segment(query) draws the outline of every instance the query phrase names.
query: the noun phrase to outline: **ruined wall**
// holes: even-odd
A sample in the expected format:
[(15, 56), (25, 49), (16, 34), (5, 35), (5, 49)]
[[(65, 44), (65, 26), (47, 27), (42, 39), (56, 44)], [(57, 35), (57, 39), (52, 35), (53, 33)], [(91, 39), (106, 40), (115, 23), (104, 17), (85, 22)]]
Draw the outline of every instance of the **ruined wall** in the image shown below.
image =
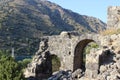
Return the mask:
[[(99, 43), (98, 37), (100, 36), (93, 34), (88, 34), (78, 35), (76, 36), (75, 34), (67, 32), (63, 32), (58, 36), (52, 36), (48, 37), (48, 47), (49, 45), (48, 50), (51, 54), (53, 54), (57, 55), (60, 59), (61, 61), (61, 65), (60, 69), (63, 70), (74, 70), (78, 68), (81, 68), (82, 62), (82, 60), (81, 60), (83, 57), (83, 51), (85, 47), (89, 42), (94, 41), (98, 43), (99, 45), (98, 41)], [(79, 42), (83, 41), (82, 42), (82, 43)], [(78, 50), (80, 51), (77, 51)], [(77, 65), (74, 65), (75, 64)]]
[[(47, 60), (46, 55), (45, 57), (46, 53), (49, 53), (50, 55), (54, 54), (55, 55), (59, 58), (61, 63), (60, 70), (69, 70), (74, 71), (78, 69), (82, 69), (83, 57), (83, 52), (84, 48), (88, 45), (87, 44), (93, 41), (100, 45), (99, 36), (101, 35), (95, 34), (79, 34), (75, 32), (63, 32), (59, 35), (55, 36), (47, 36), (43, 37), (41, 42), (40, 43), (39, 49), (36, 53), (36, 54), (33, 59), (31, 63), (29, 64), (27, 69), (26, 70), (24, 74), (26, 75), (26, 77), (32, 76), (36, 76), (36, 68), (37, 66), (41, 66), (43, 63), (44, 62), (48, 62), (45, 60)], [(46, 67), (49, 66), (51, 65), (46, 65)], [(44, 64), (47, 64), (45, 63)], [(50, 69), (49, 70), (50, 72)]]
[(111, 27), (120, 28), (120, 6), (113, 6), (115, 7), (111, 6), (108, 8), (108, 15), (107, 13), (108, 17), (107, 20), (108, 18), (107, 22), (107, 26), (108, 28)]
[[(48, 40), (48, 44), (49, 46), (48, 50), (49, 50), (51, 54), (55, 54), (56, 55), (60, 58), (61, 64), (60, 70), (61, 69), (71, 69), (72, 67), (72, 66), (71, 62), (72, 64), (73, 54), (71, 54), (71, 46), (72, 46), (71, 42), (72, 38), (71, 40), (68, 35), (58, 35), (60, 36), (56, 36), (48, 37), (49, 42)], [(68, 65), (69, 63), (69, 67)]]
[[(83, 77), (78, 80), (86, 80), (86, 76), (88, 79), (103, 80), (119, 80), (120, 78), (120, 40), (120, 34), (117, 34), (104, 36), (97, 34), (79, 34), (72, 32), (63, 32), (59, 35), (55, 36), (47, 36), (42, 38), (46, 40), (44, 41), (42, 41), (41, 40), (39, 49), (34, 58), (32, 62), (28, 67), (26, 70), (26, 75), (30, 76), (30, 71), (28, 70), (31, 70), (31, 75), (35, 76), (37, 74), (33, 73), (35, 72), (36, 65), (41, 65), (41, 63), (47, 60), (47, 59), (44, 54), (47, 53), (54, 54), (58, 56), (60, 58), (61, 64), (60, 70), (70, 70), (74, 71), (79, 68), (81, 68), (82, 61), (81, 61), (83, 58), (83, 51), (86, 45), (91, 42), (93, 41), (97, 43), (100, 47), (100, 49), (93, 50), (93, 51), (91, 50), (90, 54), (86, 55), (86, 69), (84, 77)], [(120, 28), (120, 7), (109, 7), (108, 10), (108, 28), (111, 27)]]

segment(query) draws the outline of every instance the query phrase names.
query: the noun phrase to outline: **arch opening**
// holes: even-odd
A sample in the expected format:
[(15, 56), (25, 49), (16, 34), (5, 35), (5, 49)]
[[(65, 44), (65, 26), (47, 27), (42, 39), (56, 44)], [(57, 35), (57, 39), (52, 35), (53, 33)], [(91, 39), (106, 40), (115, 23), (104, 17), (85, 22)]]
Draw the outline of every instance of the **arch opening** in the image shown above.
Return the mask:
[(61, 65), (60, 58), (56, 55), (52, 54), (54, 55), (51, 55), (52, 61), (52, 72), (59, 71)]
[(94, 42), (96, 41), (89, 39), (85, 39), (81, 41), (76, 45), (74, 52), (74, 57), (73, 70), (74, 71), (78, 69), (82, 69), (80, 70), (85, 71), (86, 69), (85, 64), (86, 60), (86, 56), (85, 49), (88, 44), (92, 42), (96, 43)]
[(106, 50), (105, 49), (99, 57), (99, 68), (98, 73), (101, 73), (103, 71), (100, 71), (102, 65), (108, 65), (112, 63), (113, 65), (115, 63), (114, 59), (115, 53), (113, 52), (109, 49)]
[(51, 76), (53, 72), (58, 71), (59, 71), (59, 69), (61, 65), (60, 59), (57, 55), (51, 54), (49, 53), (51, 52), (47, 52), (45, 53), (45, 57), (46, 59), (40, 64), (42, 65), (37, 65), (35, 71), (36, 76), (35, 74), (36, 78), (40, 78), (40, 80), (45, 79)]

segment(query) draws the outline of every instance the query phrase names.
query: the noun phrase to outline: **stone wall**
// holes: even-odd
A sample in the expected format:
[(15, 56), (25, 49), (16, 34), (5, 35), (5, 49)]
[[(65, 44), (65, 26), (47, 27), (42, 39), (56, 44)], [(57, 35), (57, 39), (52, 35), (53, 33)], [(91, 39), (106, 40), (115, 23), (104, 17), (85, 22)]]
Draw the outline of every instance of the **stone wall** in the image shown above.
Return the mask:
[[(44, 59), (44, 57), (45, 53), (48, 52), (52, 55), (54, 54), (54, 55), (58, 56), (61, 62), (60, 70), (69, 70), (74, 71), (78, 69), (83, 69), (82, 64), (83, 66), (83, 53), (84, 49), (89, 43), (94, 41), (95, 42), (100, 45), (99, 36), (101, 35), (95, 34), (78, 34), (75, 32), (63, 32), (59, 35), (55, 36), (47, 36), (43, 37), (41, 42), (40, 43), (39, 49), (36, 53), (35, 57), (34, 57), (32, 62), (28, 68), (29, 69), (26, 69), (25, 75), (29, 73), (30, 73), (27, 77), (30, 75), (32, 76), (34, 73), (34, 75), (36, 74), (34, 70), (32, 73), (33, 68), (36, 68), (37, 66), (43, 64), (41, 63), (42, 61), (40, 60)], [(43, 56), (43, 57), (39, 57), (42, 56)]]
[[(43, 66), (47, 67), (51, 67), (51, 63), (50, 59), (46, 57), (46, 53), (49, 53), (49, 55), (53, 55), (52, 54), (56, 55), (60, 58), (61, 64), (60, 70), (65, 70), (63, 71), (69, 70), (73, 71), (73, 72), (79, 69), (81, 69), (82, 72), (84, 72), (83, 68), (80, 66), (82, 66), (83, 58), (83, 51), (85, 47), (88, 43), (93, 42), (93, 41), (99, 44), (100, 47), (98, 49), (94, 49), (90, 51), (90, 54), (86, 55), (86, 61), (85, 68), (86, 68), (84, 76), (81, 78), (79, 79), (81, 80), (85, 80), (82, 78), (86, 78), (93, 79), (97, 80), (102, 77), (103, 79), (100, 80), (106, 80), (104, 79), (108, 76), (105, 74), (109, 74), (108, 78), (111, 78), (111, 80), (113, 79), (112, 72), (112, 71), (116, 72), (114, 77), (120, 76), (119, 74), (120, 66), (119, 68), (120, 62), (119, 64), (120, 56), (120, 47), (119, 49), (120, 43), (120, 34), (118, 34), (103, 36), (96, 34), (90, 34), (78, 35), (74, 35), (73, 33), (65, 32), (64, 32), (57, 36), (47, 36), (42, 38), (44, 39), (40, 42), (40, 46), (38, 51), (37, 51), (35, 56), (30, 64), (29, 64), (25, 74), (27, 78), (28, 77), (33, 76), (37, 76), (36, 71), (41, 70), (43, 70), (43, 68), (39, 66), (45, 65)], [(44, 75), (41, 73), (40, 72), (39, 76), (46, 77), (48, 75), (47, 71), (51, 73), (51, 68), (46, 68), (44, 72), (46, 71), (46, 73)], [(39, 67), (38, 70), (37, 69), (37, 67)], [(111, 69), (114, 68), (114, 70)], [(84, 73), (80, 74), (83, 75), (83, 74)], [(50, 61), (47, 61), (48, 60)]]
[[(50, 66), (50, 68), (48, 68), (43, 72), (46, 72), (46, 74), (51, 71), (51, 63), (50, 59), (46, 57), (46, 53), (48, 53), (48, 57), (49, 56), (53, 54), (59, 57), (61, 62), (60, 70), (65, 70), (63, 71), (70, 70), (73, 72), (75, 72), (75, 78), (76, 76), (76, 71), (79, 73), (82, 73), (82, 74), (82, 78), (80, 74), (78, 74), (80, 79), (78, 80), (86, 80), (88, 77), (88, 80), (120, 80), (120, 34), (116, 34), (112, 35), (102, 36), (103, 35), (93, 33), (89, 34), (79, 34), (75, 32), (63, 32), (59, 35), (55, 36), (46, 36), (41, 39), (44, 39), (40, 42), (40, 46), (39, 49), (36, 53), (35, 57), (34, 57), (32, 62), (29, 64), (27, 69), (26, 70), (26, 74), (24, 74), (28, 77), (32, 76), (36, 76), (36, 73), (35, 73), (37, 69), (35, 68), (39, 67), (40, 70), (38, 71), (42, 70), (40, 66), (44, 65), (46, 67)], [(111, 27), (119, 28), (120, 26), (120, 7), (109, 7), (108, 10), (108, 28)], [(83, 51), (87, 44), (91, 43), (89, 42), (95, 42), (99, 45), (99, 49), (92, 50), (91, 49), (90, 54), (86, 55), (86, 64), (85, 69), (86, 67), (85, 73), (83, 73), (82, 72), (84, 71), (82, 66), (83, 62)], [(62, 73), (61, 72), (59, 77), (62, 76), (61, 74), (65, 75)], [(39, 76), (41, 75), (43, 76), (40, 72)], [(46, 75), (44, 75), (44, 76), (48, 76)], [(57, 75), (59, 75), (58, 73)], [(54, 80), (53, 78), (52, 80)], [(63, 80), (62, 78), (61, 80)], [(73, 80), (75, 80), (74, 78)], [(50, 61), (47, 61), (48, 60)]]
[(107, 13), (108, 17), (107, 20), (108, 18), (107, 22), (107, 26), (108, 28), (111, 27), (120, 28), (120, 6), (113, 6), (115, 7), (111, 6), (108, 8), (108, 15)]
[[(56, 55), (60, 58), (61, 64), (60, 70), (75, 70), (75, 66), (77, 70), (77, 68), (81, 68), (83, 55), (83, 51), (86, 45), (91, 42), (94, 41), (98, 43), (98, 45), (100, 41), (98, 39), (99, 35), (98, 34), (94, 35), (96, 34), (91, 34), (75, 35), (75, 34), (71, 32), (72, 33), (68, 32), (63, 32), (58, 36), (52, 36), (48, 37), (50, 36), (46, 37), (48, 38), (48, 47), (49, 45), (48, 49), (51, 54), (55, 54)], [(80, 51), (77, 51), (78, 50)]]

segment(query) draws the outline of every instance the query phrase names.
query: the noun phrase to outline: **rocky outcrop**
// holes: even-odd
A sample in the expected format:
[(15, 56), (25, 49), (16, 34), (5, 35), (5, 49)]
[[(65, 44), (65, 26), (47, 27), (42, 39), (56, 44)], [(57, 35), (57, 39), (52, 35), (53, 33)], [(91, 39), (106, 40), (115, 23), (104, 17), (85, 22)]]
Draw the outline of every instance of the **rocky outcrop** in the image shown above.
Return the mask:
[[(96, 52), (97, 54), (97, 56), (99, 56), (97, 61), (94, 62), (98, 62), (98, 64), (92, 64), (94, 63), (90, 64), (92, 65), (91, 70), (90, 68), (88, 72), (87, 68), (88, 70), (87, 66), (89, 65), (86, 65), (86, 69), (85, 73), (87, 73), (86, 76), (87, 77), (90, 79), (101, 80), (119, 80), (120, 78), (118, 77), (120, 77), (119, 73), (119, 69), (120, 69), (117, 65), (119, 65), (119, 59), (115, 56), (119, 56), (120, 54), (116, 54), (115, 55), (114, 50), (110, 49), (107, 48), (107, 49), (100, 50)], [(92, 56), (94, 55), (90, 56), (88, 57), (94, 57)], [(114, 78), (113, 75), (113, 71), (114, 73)], [(93, 63), (94, 60), (92, 60)], [(94, 58), (96, 58), (95, 56)]]
[(59, 71), (55, 73), (52, 74), (54, 75), (47, 79), (50, 80), (72, 80), (72, 75), (71, 77), (72, 73), (69, 69), (68, 71)]
[(52, 74), (54, 75), (47, 79), (50, 80), (60, 80), (58, 79), (63, 80), (77, 80), (84, 76), (84, 72), (80, 69), (77, 69), (77, 70), (73, 72), (71, 70), (63, 71), (59, 71)]
[[(88, 58), (92, 57), (94, 59), (91, 59), (88, 61), (86, 61), (86, 70), (84, 73), (81, 69), (77, 69), (76, 71), (73, 72), (71, 71), (59, 71), (55, 74), (52, 74), (54, 75), (47, 80), (59, 80), (57, 79), (64, 80), (119, 80), (120, 78), (120, 54), (116, 54), (112, 51), (114, 50), (105, 49), (101, 49), (103, 50), (98, 50), (96, 54), (97, 54), (95, 58), (95, 55), (94, 58), (93, 57), (93, 55), (89, 56), (91, 55), (88, 56), (87, 54), (87, 58)], [(97, 59), (98, 57), (98, 60), (96, 61), (92, 60), (95, 59), (96, 58)], [(95, 65), (95, 62), (99, 62), (97, 63)], [(93, 54), (92, 51), (90, 54)], [(91, 63), (88, 63), (89, 62)]]

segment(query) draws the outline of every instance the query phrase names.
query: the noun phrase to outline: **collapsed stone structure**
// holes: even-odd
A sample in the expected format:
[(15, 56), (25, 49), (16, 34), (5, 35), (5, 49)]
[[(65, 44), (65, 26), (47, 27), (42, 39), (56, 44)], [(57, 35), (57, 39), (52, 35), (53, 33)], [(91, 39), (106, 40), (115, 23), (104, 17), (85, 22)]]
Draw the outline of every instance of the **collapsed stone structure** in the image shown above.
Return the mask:
[(118, 6), (113, 6), (115, 7), (112, 6), (108, 8), (108, 15), (107, 26), (109, 27), (120, 28), (120, 7)]
[[(58, 78), (62, 80), (62, 79), (73, 80), (115, 80), (120, 80), (120, 43), (120, 34), (109, 35), (105, 36), (98, 34), (93, 33), (89, 34), (88, 33), (84, 34), (80, 34), (75, 32), (63, 32), (59, 35), (53, 36), (48, 36), (41, 38), (44, 39), (40, 42), (40, 46), (39, 49), (36, 53), (35, 57), (34, 57), (32, 62), (28, 65), (28, 67), (25, 72), (25, 76), (28, 77), (32, 76), (35, 77), (35, 76), (39, 77), (43, 77), (43, 78), (47, 77), (52, 74), (51, 62), (51, 58), (50, 55), (54, 55), (53, 54), (58, 56), (61, 62), (60, 70), (62, 70), (65, 72), (57, 72), (61, 74), (55, 74), (55, 76), (48, 79), (51, 80), (57, 80)], [(114, 15), (118, 18), (120, 18), (120, 14), (119, 13), (120, 7), (109, 7), (108, 10), (109, 11), (108, 14), (108, 27), (114, 26), (118, 28), (120, 23), (120, 22), (118, 19), (116, 22), (113, 22), (113, 14)], [(94, 42), (98, 44), (100, 48), (92, 49), (89, 54), (86, 55), (86, 62), (84, 65), (83, 57), (83, 53), (84, 49), (90, 42)], [(66, 72), (67, 76), (65, 78), (65, 74)], [(112, 21), (114, 24), (111, 24)], [(68, 71), (69, 70), (70, 70), (72, 71)]]

